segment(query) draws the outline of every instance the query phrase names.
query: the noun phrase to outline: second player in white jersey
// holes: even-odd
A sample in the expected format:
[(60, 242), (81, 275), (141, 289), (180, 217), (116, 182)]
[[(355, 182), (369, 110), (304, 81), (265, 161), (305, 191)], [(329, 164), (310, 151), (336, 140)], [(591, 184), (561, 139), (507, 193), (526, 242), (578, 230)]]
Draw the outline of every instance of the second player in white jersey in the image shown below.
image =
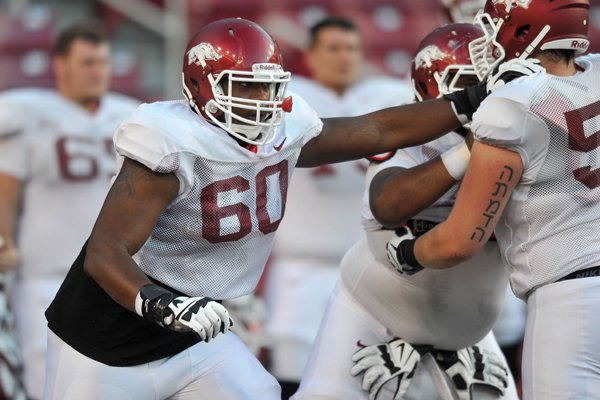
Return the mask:
[[(512, 268), (511, 282), (516, 294), (524, 299), (536, 288), (555, 281), (573, 272), (600, 264), (600, 245), (597, 234), (598, 218), (590, 218), (589, 215), (600, 216), (600, 175), (596, 167), (600, 154), (599, 146), (595, 136), (599, 130), (597, 96), (600, 90), (596, 77), (600, 70), (600, 56), (594, 55), (577, 58), (578, 71), (574, 76), (563, 78), (543, 73), (515, 82), (494, 95), (473, 121), (477, 140), (518, 152), (524, 162), (524, 170), (519, 184), (513, 191), (513, 195), (496, 227), (496, 231), (508, 263)], [(576, 259), (561, 247), (566, 242), (573, 243), (577, 250)]]
[[(600, 362), (599, 332), (600, 240), (600, 199), (598, 122), (600, 114), (599, 54), (575, 57), (588, 48), (589, 1), (567, 0), (510, 5), (489, 0), (478, 21), (485, 29), (485, 36), (470, 49), (478, 74), (484, 76), (497, 66), (519, 63), (537, 64), (538, 74), (516, 80), (497, 91), (474, 116), (473, 128), (477, 141), (473, 146), (471, 160), (454, 207), (447, 221), (416, 240), (405, 235), (394, 238), (395, 248), (388, 247), (388, 254), (400, 271), (419, 274), (422, 268), (445, 269), (474, 255), (495, 229), (504, 258), (511, 268), (511, 285), (516, 294), (527, 301), (528, 313), (523, 356), (523, 393), (525, 399), (595, 398), (600, 390), (600, 375), (594, 366)], [(528, 30), (516, 40), (513, 34), (513, 27), (526, 25)]]

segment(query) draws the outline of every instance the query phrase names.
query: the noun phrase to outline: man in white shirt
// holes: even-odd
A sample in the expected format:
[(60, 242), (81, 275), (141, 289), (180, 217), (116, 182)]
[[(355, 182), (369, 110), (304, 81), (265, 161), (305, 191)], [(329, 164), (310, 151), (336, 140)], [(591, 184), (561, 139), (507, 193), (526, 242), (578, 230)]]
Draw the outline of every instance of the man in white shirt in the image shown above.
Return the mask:
[(0, 249), (0, 266), (4, 272), (18, 266), (13, 302), (19, 339), (23, 354), (25, 386), (31, 399), (42, 399), (46, 348), (46, 328), (43, 314), (59, 287), (82, 244), (82, 239), (89, 234), (115, 171), (115, 152), (111, 141), (116, 126), (139, 104), (136, 100), (120, 95), (107, 92), (110, 81), (110, 47), (106, 39), (93, 27), (75, 26), (60, 32), (54, 44), (53, 66), (56, 78), (56, 89), (31, 88), (11, 90), (0, 94), (0, 216), (0, 235), (5, 239)]

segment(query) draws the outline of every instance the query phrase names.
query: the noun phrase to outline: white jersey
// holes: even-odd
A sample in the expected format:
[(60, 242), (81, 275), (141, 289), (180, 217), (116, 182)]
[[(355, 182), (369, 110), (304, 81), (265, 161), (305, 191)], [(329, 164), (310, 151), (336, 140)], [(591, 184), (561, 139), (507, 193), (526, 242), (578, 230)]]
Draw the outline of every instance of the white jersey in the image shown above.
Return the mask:
[[(346, 251), (360, 236), (361, 232), (359, 215), (364, 184), (364, 175), (368, 164), (366, 160), (354, 161), (298, 170), (294, 175), (288, 197), (288, 204), (286, 218), (281, 224), (274, 248), (275, 261), (285, 259), (298, 260), (305, 259), (311, 264), (318, 263), (337, 266)], [(390, 78), (375, 78), (364, 80), (347, 89), (342, 96), (314, 81), (300, 77), (293, 77), (289, 87), (308, 102), (321, 118), (356, 116), (389, 107), (411, 102), (413, 95), (409, 85), (402, 81)]]
[[(394, 231), (384, 229), (373, 217), (365, 194), (362, 215), (367, 237), (350, 249), (342, 261), (341, 280), (344, 287), (372, 316), (389, 329), (392, 335), (400, 337), (411, 343), (432, 345), (440, 349), (456, 350), (476, 343), (488, 333), (494, 324), (501, 309), (507, 285), (506, 271), (503, 267), (498, 247), (494, 242), (488, 242), (474, 258), (452, 269), (444, 270), (424, 270), (413, 276), (400, 276), (387, 259), (385, 246)], [(370, 165), (367, 175), (367, 194), (372, 179), (378, 172), (391, 167), (411, 168), (433, 159), (464, 139), (455, 133), (450, 133), (425, 145), (397, 151), (391, 159), (382, 163)], [(446, 219), (454, 202), (458, 184), (457, 184), (432, 205), (413, 218), (439, 222)]]
[(516, 295), (525, 299), (531, 291), (544, 284), (551, 283), (572, 272), (600, 265), (600, 132), (600, 79), (600, 55), (589, 55), (577, 59), (576, 63), (583, 69), (573, 76), (559, 77), (544, 73), (517, 79), (488, 97), (474, 116), (473, 129), (477, 140), (518, 152), (523, 162), (523, 174), (495, 230), (504, 256), (512, 269), (511, 284)]
[(248, 294), (254, 290), (270, 252), (274, 235), (284, 214), (288, 183), (303, 145), (321, 132), (322, 123), (311, 108), (299, 97), (292, 94), (294, 101), (293, 109), (278, 129), (271, 144), (259, 146), (256, 153), (241, 146), (229, 134), (195, 114), (184, 101), (160, 102), (140, 106), (130, 119), (120, 126), (115, 136), (115, 147), (120, 155), (136, 160), (153, 170), (164, 173), (173, 172), (180, 181), (180, 193), (161, 215), (149, 239), (134, 257), (144, 272), (163, 283), (190, 296), (207, 296), (217, 299), (228, 299)]
[(115, 94), (108, 94), (102, 97), (99, 109), (93, 114), (58, 94), (55, 90), (41, 89), (17, 89), (0, 94), (0, 172), (14, 176), (23, 181), (22, 213), (18, 224), (17, 241), (22, 257), (22, 262), (18, 272), (22, 278), (47, 279), (62, 279), (91, 231), (115, 170), (115, 153), (112, 144), (112, 137), (118, 124), (136, 108), (138, 102), (130, 98)]

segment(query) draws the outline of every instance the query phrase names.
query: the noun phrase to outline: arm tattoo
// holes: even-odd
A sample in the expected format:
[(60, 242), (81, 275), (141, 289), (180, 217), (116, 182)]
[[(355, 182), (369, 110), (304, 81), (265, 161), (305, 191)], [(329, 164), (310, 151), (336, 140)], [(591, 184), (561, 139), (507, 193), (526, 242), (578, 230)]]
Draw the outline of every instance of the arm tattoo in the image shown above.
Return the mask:
[(508, 183), (512, 181), (514, 171), (510, 166), (505, 165), (499, 176), (498, 180), (495, 184), (495, 188), (489, 200), (486, 209), (482, 215), (484, 219), (483, 223), (476, 227), (474, 232), (472, 233), (471, 240), (476, 240), (481, 243), (485, 235), (486, 230), (494, 217), (495, 217), (501, 206), (501, 201), (506, 197), (508, 190), (508, 185), (504, 181)]
[(129, 162), (125, 161), (114, 183), (107, 196), (107, 200), (121, 196), (122, 194), (126, 194), (128, 199), (134, 199), (136, 192), (136, 183), (143, 181), (153, 181), (155, 177), (153, 173), (137, 162)]

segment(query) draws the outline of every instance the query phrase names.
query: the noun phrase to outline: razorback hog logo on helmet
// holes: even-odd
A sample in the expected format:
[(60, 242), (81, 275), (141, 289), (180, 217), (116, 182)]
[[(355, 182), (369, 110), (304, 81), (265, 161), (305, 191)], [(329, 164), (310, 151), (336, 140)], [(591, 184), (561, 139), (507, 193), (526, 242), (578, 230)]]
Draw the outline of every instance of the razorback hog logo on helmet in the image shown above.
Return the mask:
[(188, 65), (194, 64), (197, 65), (202, 65), (204, 60), (209, 60), (216, 61), (223, 57), (210, 43), (202, 42), (189, 50), (187, 54), (188, 56)]
[(493, 4), (496, 6), (497, 5), (502, 5), (502, 4), (506, 6), (506, 12), (510, 11), (513, 7), (521, 7), (526, 9), (529, 8), (530, 3), (531, 5), (532, 0), (493, 0)]
[(414, 61), (416, 66), (419, 68), (426, 68), (430, 66), (433, 62), (438, 60), (442, 60), (445, 56), (444, 52), (437, 47), (438, 46), (430, 45), (421, 50), (415, 57)]

